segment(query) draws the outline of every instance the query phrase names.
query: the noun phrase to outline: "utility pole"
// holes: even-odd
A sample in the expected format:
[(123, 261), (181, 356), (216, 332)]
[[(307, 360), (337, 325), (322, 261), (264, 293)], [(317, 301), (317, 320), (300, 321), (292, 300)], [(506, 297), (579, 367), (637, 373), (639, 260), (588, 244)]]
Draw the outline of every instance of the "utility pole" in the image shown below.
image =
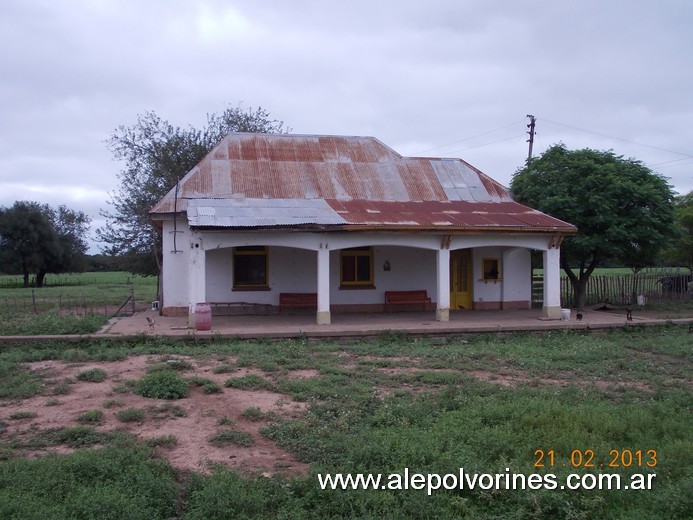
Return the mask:
[(529, 165), (531, 161), (532, 157), (533, 146), (535, 133), (535, 124), (536, 120), (535, 116), (529, 114), (525, 117), (528, 117), (530, 122), (526, 125), (529, 129), (528, 134), (529, 134), (529, 138), (527, 141), (529, 144), (527, 163)]

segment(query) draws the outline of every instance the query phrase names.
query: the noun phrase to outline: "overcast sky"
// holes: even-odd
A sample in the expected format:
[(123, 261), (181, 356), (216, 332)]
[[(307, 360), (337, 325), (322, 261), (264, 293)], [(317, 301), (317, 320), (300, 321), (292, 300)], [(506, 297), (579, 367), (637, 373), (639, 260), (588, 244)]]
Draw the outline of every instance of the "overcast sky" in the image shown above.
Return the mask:
[(108, 207), (109, 192), (117, 189), (120, 165), (103, 142), (116, 127), (134, 125), (137, 115), (149, 110), (179, 126), (203, 126), (207, 113), (222, 112), (226, 106), (262, 107), (300, 134), (373, 135), (403, 155), (460, 157), (506, 185), (527, 157), (527, 113), (536, 116), (535, 156), (559, 141), (571, 149), (586, 148), (602, 149), (639, 160), (666, 177), (678, 193), (693, 191), (693, 3), (689, 0), (497, 0), (360, 1), (286, 0), (0, 0), (0, 206), (10, 206), (17, 200), (32, 200), (84, 211), (93, 218), (92, 230), (103, 223), (98, 210)]

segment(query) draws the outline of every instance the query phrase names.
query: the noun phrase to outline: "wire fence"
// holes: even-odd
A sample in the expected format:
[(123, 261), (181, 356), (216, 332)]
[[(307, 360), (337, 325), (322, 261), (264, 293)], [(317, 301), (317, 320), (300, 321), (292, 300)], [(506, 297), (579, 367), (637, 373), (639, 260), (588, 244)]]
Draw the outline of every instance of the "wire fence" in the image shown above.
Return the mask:
[(31, 289), (31, 294), (4, 296), (0, 297), (0, 306), (8, 313), (29, 313), (40, 314), (46, 312), (56, 312), (60, 314), (68, 314), (77, 316), (96, 315), (103, 315), (111, 317), (134, 314), (138, 310), (134, 287), (127, 296), (119, 303), (114, 303), (113, 298), (98, 299), (86, 293), (60, 293), (47, 296), (37, 295), (36, 289)]
[[(631, 305), (644, 305), (648, 303), (666, 303), (693, 300), (693, 277), (692, 273), (673, 271), (659, 271), (625, 275), (593, 275), (588, 279), (585, 296), (585, 305), (596, 305), (602, 303), (624, 306)], [(565, 307), (572, 307), (575, 300), (575, 291), (568, 277), (561, 277), (561, 304)], [(533, 303), (541, 303), (543, 296), (543, 276), (533, 276)]]

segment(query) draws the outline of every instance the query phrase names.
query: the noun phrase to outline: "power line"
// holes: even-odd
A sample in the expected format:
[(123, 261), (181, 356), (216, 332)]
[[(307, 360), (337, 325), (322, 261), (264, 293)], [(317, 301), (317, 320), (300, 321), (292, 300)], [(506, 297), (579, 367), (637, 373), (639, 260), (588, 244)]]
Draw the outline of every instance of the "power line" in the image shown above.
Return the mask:
[(525, 136), (524, 132), (519, 134), (515, 134), (509, 137), (500, 139), (486, 143), (481, 144), (472, 146), (463, 149), (453, 150), (455, 151), (442, 152), (446, 155), (457, 154), (461, 152), (494, 144), (514, 139)]
[[(496, 132), (510, 127), (522, 122), (524, 120), (519, 120), (497, 128), (478, 134), (460, 139), (449, 143), (431, 148), (418, 152), (412, 155), (417, 155), (429, 152), (435, 150), (447, 147), (448, 146), (473, 139)], [(448, 153), (457, 153), (455, 152), (445, 152)]]
[(650, 148), (666, 152), (693, 158), (692, 154), (675, 151), (655, 146), (637, 142), (622, 138), (617, 137), (602, 133), (584, 129), (550, 120), (542, 117), (543, 121), (568, 128), (612, 139), (636, 145)]

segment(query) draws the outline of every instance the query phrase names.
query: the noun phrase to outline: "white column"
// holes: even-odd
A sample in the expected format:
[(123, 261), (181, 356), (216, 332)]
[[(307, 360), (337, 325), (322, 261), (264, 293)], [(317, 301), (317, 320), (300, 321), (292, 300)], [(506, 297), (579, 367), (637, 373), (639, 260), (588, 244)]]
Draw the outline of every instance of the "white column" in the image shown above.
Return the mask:
[(195, 238), (191, 243), (191, 248), (189, 265), (188, 288), (189, 312), (189, 327), (195, 328), (195, 310), (196, 304), (205, 302), (206, 296), (206, 271), (205, 267), (206, 258), (201, 239)]
[(510, 265), (510, 259), (513, 249), (509, 248), (504, 248), (501, 252), (500, 272), (499, 275), (500, 279), (501, 303), (501, 309), (506, 310), (506, 302), (508, 299), (508, 291), (509, 283), (507, 283), (508, 277), (507, 275), (511, 272)]
[(550, 248), (543, 252), (544, 288), (542, 313), (544, 318), (551, 319), (561, 319), (560, 288), (560, 248)]
[(317, 256), (317, 274), (318, 278), (317, 282), (318, 290), (317, 324), (322, 325), (327, 325), (331, 323), (330, 304), (330, 279), (329, 266), (330, 252), (326, 244), (321, 244)]
[(437, 252), (437, 300), (436, 317), (437, 321), (449, 321), (450, 295), (450, 253), (449, 249), (439, 249)]

